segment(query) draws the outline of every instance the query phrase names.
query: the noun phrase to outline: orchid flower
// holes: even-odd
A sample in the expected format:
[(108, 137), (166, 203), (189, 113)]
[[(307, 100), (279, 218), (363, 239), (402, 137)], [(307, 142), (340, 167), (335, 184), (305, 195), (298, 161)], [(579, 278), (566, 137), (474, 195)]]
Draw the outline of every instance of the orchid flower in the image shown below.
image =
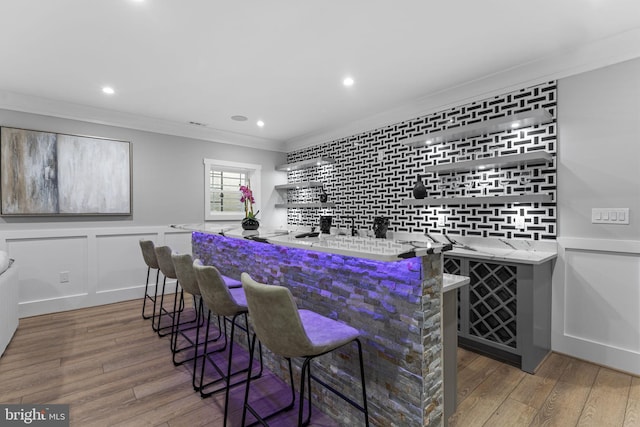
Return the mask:
[(240, 202), (244, 203), (245, 211), (245, 218), (255, 218), (258, 212), (254, 214), (253, 209), (253, 205), (255, 202), (252, 191), (249, 184), (245, 185), (241, 185), (239, 189), (240, 189), (241, 195)]

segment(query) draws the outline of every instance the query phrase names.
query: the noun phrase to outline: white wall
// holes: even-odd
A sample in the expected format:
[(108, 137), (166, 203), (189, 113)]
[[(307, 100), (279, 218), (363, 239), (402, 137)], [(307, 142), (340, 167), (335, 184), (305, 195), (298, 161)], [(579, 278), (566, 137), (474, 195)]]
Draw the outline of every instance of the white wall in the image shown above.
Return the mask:
[[(190, 251), (190, 235), (167, 227), (171, 224), (202, 223), (204, 216), (204, 158), (238, 161), (262, 165), (261, 206), (260, 217), (263, 225), (277, 225), (286, 223), (286, 211), (273, 208), (277, 198), (273, 185), (286, 181), (286, 174), (275, 171), (274, 166), (287, 161), (284, 153), (249, 148), (76, 121), (4, 110), (0, 110), (0, 126), (103, 137), (131, 141), (133, 149), (133, 215), (129, 217), (0, 217), (0, 250), (7, 250), (11, 257), (20, 261), (20, 317), (102, 304), (141, 297), (146, 271), (138, 243), (140, 238), (150, 238), (158, 244), (167, 244), (180, 251)], [(60, 273), (69, 270), (69, 283), (60, 283)]]
[[(552, 348), (557, 351), (640, 375), (640, 58), (560, 80), (558, 86), (558, 230), (559, 256), (553, 278), (553, 305)], [(630, 208), (630, 225), (611, 225), (591, 224), (591, 209), (596, 207), (611, 208)]]

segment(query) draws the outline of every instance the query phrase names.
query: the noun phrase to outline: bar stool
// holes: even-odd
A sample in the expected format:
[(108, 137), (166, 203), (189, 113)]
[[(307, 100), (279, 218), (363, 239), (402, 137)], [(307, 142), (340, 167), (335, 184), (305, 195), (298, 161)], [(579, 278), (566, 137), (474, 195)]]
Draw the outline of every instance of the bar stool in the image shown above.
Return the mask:
[[(174, 319), (171, 335), (171, 345), (172, 359), (175, 366), (181, 365), (188, 361), (193, 360), (197, 355), (199, 344), (200, 328), (203, 322), (203, 305), (201, 297), (196, 303), (196, 297), (200, 296), (200, 290), (195, 277), (193, 269), (193, 261), (191, 255), (187, 254), (178, 254), (173, 252), (171, 256), (178, 282), (179, 282), (181, 287), (180, 298), (180, 305), (184, 306), (184, 291), (192, 295), (194, 299), (194, 306), (196, 313), (196, 323), (194, 327), (180, 328), (180, 323), (181, 311), (178, 311)], [(186, 358), (179, 361), (176, 359), (177, 354), (191, 348), (195, 349), (193, 358)], [(178, 336), (182, 336), (187, 343), (185, 346), (178, 347)], [(196, 328), (195, 338), (190, 337), (187, 332)], [(195, 369), (192, 378), (192, 385), (196, 390), (195, 377)], [(214, 341), (220, 338), (222, 333), (220, 326), (219, 333), (217, 337), (213, 339)]]
[[(197, 258), (193, 264), (193, 268), (203, 301), (209, 312), (206, 331), (202, 365), (200, 375), (199, 388), (201, 397), (207, 397), (225, 389), (224, 427), (227, 423), (228, 405), (230, 388), (245, 382), (244, 378), (239, 381), (232, 383), (232, 377), (248, 371), (248, 378), (256, 378), (261, 376), (263, 368), (261, 353), (260, 356), (260, 368), (259, 373), (252, 377), (252, 369), (253, 357), (247, 367), (235, 372), (231, 372), (234, 346), (234, 336), (236, 327), (247, 332), (247, 341), (249, 341), (248, 329), (237, 322), (239, 318), (244, 318), (244, 324), (248, 326), (246, 299), (242, 288), (230, 288), (226, 286), (221, 275), (215, 266), (206, 266)], [(227, 344), (226, 324), (231, 322), (231, 330), (229, 338), (229, 350), (226, 362), (226, 374), (208, 354), (208, 337), (210, 325), (211, 314), (224, 317), (225, 348)], [(217, 372), (220, 378), (204, 385), (205, 369), (208, 360)], [(225, 385), (208, 392), (203, 391), (207, 386), (219, 383), (221, 380)], [(194, 372), (197, 365), (194, 361)], [(219, 352), (219, 348), (213, 352)]]
[[(304, 357), (301, 372), (299, 412), (298, 413), (298, 426), (307, 425), (311, 418), (311, 379), (313, 379), (364, 414), (366, 427), (369, 424), (362, 351), (358, 330), (342, 323), (328, 318), (308, 310), (299, 310), (290, 291), (286, 287), (257, 283), (246, 273), (242, 273), (241, 277), (254, 332), (250, 347), (250, 364), (252, 361), (256, 338), (274, 353), (286, 358), (291, 364), (291, 357)], [(356, 342), (358, 350), (362, 392), (362, 406), (342, 393), (311, 374), (311, 359), (326, 354), (352, 342)], [(246, 410), (250, 411), (262, 425), (267, 425), (265, 420), (292, 407), (295, 399), (295, 393), (291, 404), (264, 417), (260, 416), (248, 403), (251, 379), (248, 375), (243, 408), (242, 426), (245, 426)], [(308, 417), (303, 423), (305, 380), (307, 384)]]
[[(175, 322), (176, 312), (181, 312), (184, 308), (184, 300), (179, 298), (179, 294), (180, 284), (177, 278), (173, 261), (171, 257), (172, 251), (169, 246), (162, 246), (154, 248), (159, 268), (163, 275), (163, 283), (158, 310), (158, 320), (157, 325), (153, 325), (153, 330), (157, 332), (159, 337), (163, 337), (171, 334), (175, 327)], [(176, 280), (176, 287), (172, 311), (167, 310), (164, 306), (164, 302), (167, 278)], [(164, 313), (171, 318), (171, 325), (167, 326), (161, 326), (162, 319)], [(194, 323), (197, 319), (194, 315), (194, 319), (181, 324)], [(180, 300), (180, 306), (177, 305), (178, 300)]]
[[(171, 337), (171, 349), (173, 357), (173, 364), (178, 366), (194, 358), (188, 358), (177, 362), (176, 355), (181, 352), (190, 348), (194, 348), (194, 357), (197, 357), (198, 346), (205, 343), (199, 343), (200, 331), (204, 318), (204, 308), (200, 290), (194, 271), (193, 264), (193, 260), (190, 254), (180, 254), (172, 252), (171, 256), (177, 279), (181, 286), (180, 299), (180, 305), (184, 307), (184, 291), (192, 295), (194, 299), (194, 305), (197, 321), (195, 326), (184, 328), (179, 327), (180, 323), (181, 311), (178, 311), (173, 326)], [(230, 288), (241, 288), (241, 282), (226, 276), (222, 275), (221, 276), (226, 286)], [(218, 317), (218, 336), (209, 340), (209, 342), (217, 341), (222, 335), (222, 329), (220, 325), (220, 317)], [(187, 345), (178, 348), (178, 337), (181, 336), (187, 341)], [(195, 340), (187, 334), (187, 331), (195, 329), (196, 329)], [(195, 382), (195, 368), (193, 374), (193, 387), (197, 390)]]
[[(155, 246), (153, 241), (147, 240), (140, 240), (139, 244), (141, 248), (144, 261), (148, 268), (145, 285), (145, 293), (143, 301), (142, 316), (145, 319), (149, 319), (155, 316), (156, 300), (158, 283), (160, 271), (155, 253)], [(148, 290), (150, 273), (152, 269), (156, 270), (156, 278), (154, 288), (154, 294), (152, 297), (148, 292)], [(145, 315), (145, 308), (147, 300), (148, 299), (153, 302), (154, 306), (152, 315)]]

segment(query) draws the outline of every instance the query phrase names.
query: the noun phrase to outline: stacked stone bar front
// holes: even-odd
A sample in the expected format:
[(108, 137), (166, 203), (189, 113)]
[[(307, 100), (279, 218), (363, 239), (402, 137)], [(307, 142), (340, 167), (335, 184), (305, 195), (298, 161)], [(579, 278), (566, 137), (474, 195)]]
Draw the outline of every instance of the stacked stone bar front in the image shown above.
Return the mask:
[[(371, 424), (379, 426), (438, 426), (442, 424), (443, 394), (441, 352), (440, 298), (442, 285), (442, 259), (440, 254), (389, 262), (384, 262), (294, 248), (213, 234), (194, 232), (192, 240), (194, 258), (200, 258), (203, 263), (216, 266), (223, 274), (236, 278), (244, 271), (260, 282), (284, 286), (290, 289), (300, 308), (309, 309), (357, 328), (362, 334), (366, 382)], [(314, 374), (359, 402), (361, 397), (357, 352), (354, 345), (314, 360)], [(313, 386), (313, 399), (319, 401), (320, 408), (342, 425), (362, 425), (362, 415), (331, 393)], [(288, 378), (287, 362), (265, 351), (266, 365), (282, 378)]]

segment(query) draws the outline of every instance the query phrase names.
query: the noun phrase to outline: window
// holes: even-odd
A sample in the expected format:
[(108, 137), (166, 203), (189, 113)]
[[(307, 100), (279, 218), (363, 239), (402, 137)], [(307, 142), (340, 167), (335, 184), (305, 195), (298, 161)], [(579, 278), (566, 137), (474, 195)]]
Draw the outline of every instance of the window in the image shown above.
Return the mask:
[(254, 213), (260, 209), (260, 176), (261, 166), (259, 165), (208, 159), (204, 159), (205, 203), (205, 220), (238, 220), (244, 218), (244, 203), (240, 202), (240, 195), (239, 186), (249, 184), (253, 192), (255, 201), (254, 206)]

